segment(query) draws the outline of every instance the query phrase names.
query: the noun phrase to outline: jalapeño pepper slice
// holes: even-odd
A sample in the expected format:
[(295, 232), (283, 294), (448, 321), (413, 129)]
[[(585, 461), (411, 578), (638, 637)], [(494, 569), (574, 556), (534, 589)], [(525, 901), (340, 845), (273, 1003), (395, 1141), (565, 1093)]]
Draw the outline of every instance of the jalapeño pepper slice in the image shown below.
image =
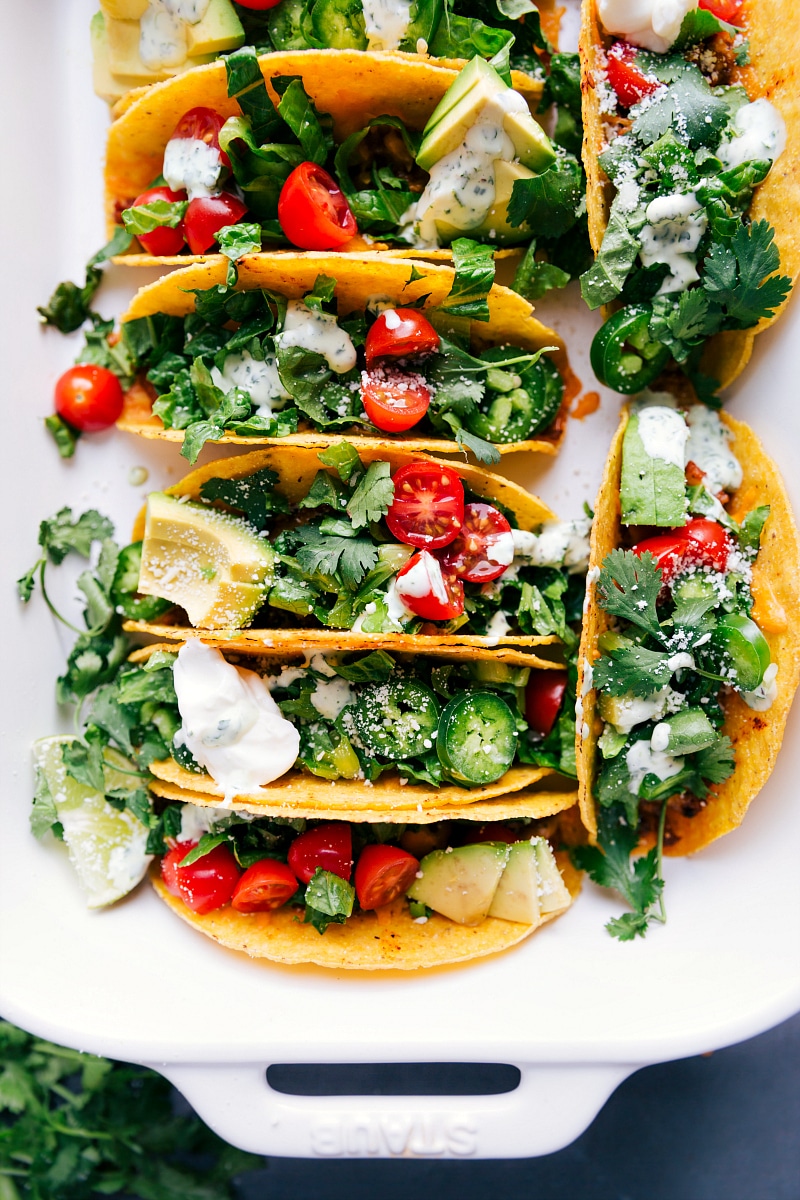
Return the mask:
[(173, 607), (172, 602), (151, 595), (138, 595), (138, 590), (142, 552), (142, 541), (123, 547), (118, 557), (112, 587), (112, 597), (118, 607), (127, 618), (138, 620), (152, 620)]
[(722, 652), (724, 661), (723, 672), (727, 669), (734, 673), (730, 682), (742, 691), (754, 691), (762, 682), (764, 673), (770, 664), (770, 650), (766, 638), (753, 620), (741, 614), (733, 613), (724, 617), (712, 632), (710, 646)]
[(498, 696), (490, 692), (474, 692), (454, 697), (447, 705), (440, 720), (437, 741), (437, 752), (443, 767), (454, 779), (471, 784), (488, 784), (502, 777), (512, 764), (516, 753), (516, 720), (508, 704)]
[(649, 323), (652, 311), (649, 307), (637, 305), (623, 308), (608, 319), (595, 336), (590, 352), (591, 364), (596, 376), (601, 383), (622, 394), (634, 394), (645, 388), (657, 378), (671, 357), (667, 347), (649, 337)]
[(401, 760), (420, 755), (432, 749), (439, 718), (439, 708), (431, 688), (416, 680), (396, 679), (364, 687), (360, 692), (353, 716), (359, 737), (370, 753), (394, 760)]
[[(487, 371), (487, 394), (484, 401), (485, 411), (477, 411), (467, 417), (467, 426), (471, 432), (493, 443), (508, 443), (523, 440), (547, 428), (559, 410), (563, 396), (563, 381), (553, 362), (544, 357), (537, 362), (517, 372), (513, 364), (507, 371), (500, 369)], [(512, 347), (493, 347), (482, 352), (481, 360), (491, 362), (502, 361), (515, 355)]]

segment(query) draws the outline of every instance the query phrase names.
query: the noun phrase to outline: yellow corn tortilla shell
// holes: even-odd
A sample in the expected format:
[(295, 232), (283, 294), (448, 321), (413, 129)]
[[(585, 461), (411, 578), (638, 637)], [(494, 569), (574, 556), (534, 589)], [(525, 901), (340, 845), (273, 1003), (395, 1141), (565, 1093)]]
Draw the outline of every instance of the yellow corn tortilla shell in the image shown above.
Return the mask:
[[(415, 923), (405, 902), (399, 901), (378, 913), (358, 913), (343, 925), (331, 924), (322, 936), (309, 924), (304, 924), (296, 909), (282, 908), (269, 913), (240, 914), (229, 906), (200, 917), (167, 891), (155, 866), (151, 871), (151, 882), (160, 898), (186, 923), (228, 948), (259, 958), (287, 964), (311, 964), (343, 970), (417, 969), (457, 963), (499, 952), (520, 942), (559, 913), (545, 916), (538, 927), (488, 917), (477, 926), (463, 926), (435, 913), (424, 923)], [(573, 898), (580, 892), (581, 875), (571, 865), (567, 855), (558, 853), (556, 857), (569, 892)]]
[[(762, 533), (760, 549), (753, 567), (752, 589), (756, 602), (754, 613), (769, 644), (772, 662), (778, 665), (778, 696), (769, 711), (755, 712), (734, 692), (726, 693), (722, 702), (726, 717), (722, 732), (732, 739), (737, 764), (731, 778), (714, 786), (705, 807), (690, 819), (675, 808), (668, 808), (666, 853), (678, 855), (693, 853), (740, 825), (749, 806), (771, 774), (782, 740), (787, 717), (800, 679), (800, 629), (796, 620), (800, 605), (800, 541), (781, 475), (750, 427), (722, 413), (721, 419), (733, 434), (731, 448), (743, 468), (743, 481), (727, 509), (736, 517), (757, 506), (770, 505), (770, 515)], [(627, 419), (626, 412), (613, 441), (596, 505), (590, 553), (589, 598), (579, 653), (578, 695), (582, 693), (586, 664), (595, 661), (598, 637), (610, 626), (610, 619), (597, 601), (593, 574), (611, 550), (620, 544), (619, 486), (622, 456), (622, 441)], [(597, 711), (597, 691), (591, 688), (583, 698), (583, 715), (587, 737), (577, 730), (577, 762), (581, 818), (592, 836), (596, 836), (597, 826), (592, 794), (597, 764), (597, 740), (602, 727)]]
[[(765, 219), (773, 226), (781, 258), (780, 272), (796, 281), (800, 275), (800, 83), (797, 76), (800, 59), (800, 23), (785, 0), (745, 0), (736, 24), (742, 25), (749, 44), (750, 64), (736, 69), (731, 81), (744, 85), (751, 101), (764, 96), (779, 110), (786, 124), (788, 144), (764, 182), (757, 188), (748, 214), (753, 221)], [(597, 254), (607, 225), (613, 189), (597, 158), (605, 146), (606, 135), (596, 81), (602, 76), (604, 49), (613, 39), (603, 34), (597, 14), (597, 0), (583, 0), (580, 42), (584, 134), (583, 158), (587, 179), (587, 204), (590, 240)], [(721, 332), (708, 341), (700, 368), (726, 388), (737, 378), (750, 359), (755, 335), (773, 323), (784, 309), (788, 299), (771, 318), (766, 318), (750, 330)]]
[[(369, 634), (358, 630), (276, 629), (267, 628), (206, 632), (202, 637), (211, 644), (238, 650), (274, 649), (278, 655), (300, 650), (346, 651), (365, 649), (383, 649), (399, 652), (472, 651), (472, 656), (491, 650), (493, 658), (528, 665), (553, 665), (535, 655), (534, 648), (558, 644), (555, 636), (521, 635), (487, 636), (455, 633), (435, 635), (388, 633)], [(325, 469), (334, 474), (336, 468), (323, 468), (315, 449), (275, 446), (241, 456), (218, 460), (194, 471), (167, 490), (167, 494), (199, 500), (201, 485), (210, 478), (239, 479), (268, 467), (278, 475), (276, 486), (294, 505), (308, 491), (318, 470)], [(466, 463), (448, 463), (472, 492), (513, 511), (520, 529), (531, 530), (555, 516), (539, 498), (509, 480)], [(389, 461), (392, 472), (411, 461), (439, 461), (432, 457), (374, 444), (359, 447), (359, 454), (364, 465), (376, 460)], [(197, 634), (189, 626), (177, 624), (127, 621), (126, 631), (156, 634), (161, 639), (176, 641)], [(132, 541), (142, 540), (146, 514), (143, 508), (133, 526)], [(502, 656), (503, 650), (516, 652), (517, 657)]]
[[(373, 252), (332, 258), (329, 253), (292, 251), (275, 254), (261, 254), (243, 258), (238, 265), (238, 285), (242, 290), (266, 288), (297, 300), (311, 290), (319, 273), (337, 278), (335, 294), (341, 314), (363, 310), (369, 296), (387, 296), (399, 305), (410, 304), (427, 295), (426, 307), (440, 306), (451, 289), (454, 277), (453, 267), (431, 263), (416, 263)], [(489, 322), (470, 322), (471, 343), (476, 352), (488, 346), (512, 343), (528, 352), (555, 346), (551, 358), (563, 375), (568, 364), (562, 338), (535, 318), (531, 304), (509, 289), (495, 284), (489, 295)], [(183, 316), (195, 310), (195, 298), (190, 289), (208, 289), (226, 282), (227, 261), (215, 256), (207, 261), (194, 263), (140, 289), (121, 320), (126, 321), (158, 313)], [(371, 436), (358, 432), (357, 426), (352, 433), (322, 433), (310, 429), (281, 438), (243, 437), (227, 432), (219, 442), (247, 446), (262, 444), (323, 449), (344, 436), (357, 447), (399, 445), (411, 451), (463, 452), (457, 443), (433, 432), (421, 436), (413, 430), (405, 434)], [(152, 414), (149, 398), (141, 387), (131, 389), (117, 427), (127, 432), (182, 443), (185, 431), (175, 429), (165, 430), (160, 419)], [(527, 451), (556, 454), (566, 431), (564, 405), (548, 430), (524, 441), (496, 445), (500, 453)], [(419, 277), (410, 282), (414, 269)]]

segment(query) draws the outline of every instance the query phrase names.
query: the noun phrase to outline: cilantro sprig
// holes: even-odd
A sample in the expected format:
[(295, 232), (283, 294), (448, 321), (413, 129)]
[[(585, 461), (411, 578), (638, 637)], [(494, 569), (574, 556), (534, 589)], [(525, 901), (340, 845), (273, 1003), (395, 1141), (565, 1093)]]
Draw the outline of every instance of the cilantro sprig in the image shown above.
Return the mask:
[(592, 880), (600, 886), (617, 891), (634, 911), (612, 919), (605, 925), (608, 932), (623, 942), (644, 935), (652, 922), (664, 923), (666, 919), (663, 897), (664, 883), (662, 873), (663, 844), (667, 805), (665, 801), (661, 808), (656, 845), (644, 855), (631, 858), (639, 843), (639, 835), (635, 824), (629, 823), (624, 805), (616, 804), (600, 810), (598, 816), (598, 845), (575, 847), (571, 854), (574, 864), (587, 872)]

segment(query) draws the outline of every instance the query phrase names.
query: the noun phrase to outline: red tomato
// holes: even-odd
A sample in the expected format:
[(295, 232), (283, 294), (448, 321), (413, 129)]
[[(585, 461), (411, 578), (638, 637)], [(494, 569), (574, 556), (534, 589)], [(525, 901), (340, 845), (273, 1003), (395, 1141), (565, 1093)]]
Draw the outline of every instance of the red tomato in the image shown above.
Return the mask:
[(307, 250), (322, 250), (335, 249), (351, 239), (358, 231), (355, 218), (343, 193), (332, 176), (316, 163), (304, 162), (293, 170), (284, 184), (278, 201), (278, 218), (286, 238), (299, 248)]
[(459, 475), (448, 466), (421, 461), (408, 464), (402, 467), (393, 475), (394, 497), (386, 515), (387, 526), (398, 541), (421, 548), (432, 549), (440, 548), (452, 542), (462, 527), (464, 516), (464, 489)]
[(459, 578), (472, 582), (488, 582), (501, 576), (512, 562), (514, 555), (514, 544), (509, 522), (497, 509), (487, 503), (473, 503), (465, 505), (463, 526), (460, 532), (439, 557), (444, 570), (456, 574)]
[(124, 400), (119, 378), (107, 369), (93, 364), (77, 364), (62, 374), (55, 386), (55, 411), (72, 427), (82, 432), (95, 432), (103, 430), (114, 424), (121, 414)]
[[(179, 895), (191, 910), (201, 916), (229, 903), (240, 877), (240, 869), (232, 852), (226, 845), (218, 845), (207, 854), (188, 866), (181, 866), (182, 860), (195, 843), (179, 843), (162, 862), (162, 875), (168, 888), (172, 879), (176, 880)], [(172, 861), (165, 868), (165, 861), (173, 857)]]
[(219, 152), (222, 163), (228, 170), (231, 166), (229, 157), (221, 148), (219, 140), (219, 133), (225, 123), (226, 119), (212, 109), (203, 106), (199, 106), (187, 111), (179, 121), (169, 140), (182, 139), (196, 139), (216, 148)]
[(215, 242), (219, 231), (224, 227), (239, 222), (247, 211), (246, 205), (233, 194), (223, 191), (217, 195), (209, 197), (197, 197), (190, 201), (184, 218), (186, 240), (192, 254), (201, 254), (208, 250)]
[(266, 10), (276, 6), (281, 0), (235, 0), (239, 7), (254, 10)]
[(698, 0), (698, 6), (702, 9), (704, 9), (719, 19), (728, 23), (735, 24), (742, 4), (742, 0)]
[(660, 85), (657, 81), (647, 79), (635, 64), (636, 48), (624, 42), (615, 42), (607, 54), (607, 75), (609, 83), (614, 90), (621, 105), (628, 109), (656, 90)]
[(526, 718), (530, 727), (535, 731), (544, 735), (548, 734), (554, 726), (563, 700), (567, 685), (567, 671), (559, 669), (532, 669), (526, 689), (525, 703), (526, 707)]
[(299, 880), (305, 884), (309, 883), (317, 868), (321, 868), (349, 881), (353, 868), (351, 828), (348, 822), (331, 822), (312, 827), (296, 838), (288, 852), (288, 865)]
[(161, 864), (161, 873), (162, 879), (168, 891), (174, 896), (180, 898), (181, 893), (178, 885), (177, 868), (182, 860), (197, 844), (196, 842), (179, 842), (162, 857)]
[(686, 526), (644, 540), (633, 547), (634, 553), (641, 554), (647, 552), (651, 553), (662, 571), (664, 582), (668, 583), (678, 572), (685, 562), (699, 563), (718, 571), (726, 570), (730, 548), (730, 541), (724, 529), (715, 521), (705, 518), (693, 518)]
[(405, 372), (388, 367), (377, 366), (362, 373), (361, 399), (368, 418), (377, 428), (389, 432), (399, 432), (411, 428), (423, 418), (429, 407), (431, 394), (422, 376), (412, 372)]
[(407, 608), (418, 616), (431, 621), (449, 620), (462, 614), (464, 610), (464, 585), (454, 574), (444, 572), (438, 559), (424, 549), (413, 555), (397, 575), (395, 583), (397, 594)]
[[(148, 253), (157, 256), (168, 256), (178, 254), (183, 248), (185, 242), (183, 221), (176, 227), (162, 226), (155, 229), (150, 233), (137, 235), (137, 240)], [(133, 200), (133, 206), (145, 205), (155, 200), (161, 199), (171, 203), (185, 201), (187, 197), (185, 191), (176, 192), (165, 186), (148, 189)]]
[(385, 845), (373, 844), (365, 847), (362, 851), (355, 869), (354, 882), (359, 903), (362, 909), (374, 909), (390, 903), (408, 890), (419, 868), (419, 860), (400, 848)]
[(376, 361), (386, 358), (403, 358), (426, 355), (437, 351), (440, 343), (438, 334), (424, 315), (418, 309), (398, 308), (383, 311), (370, 328), (366, 338), (365, 351), (367, 368), (373, 366)]
[(248, 913), (273, 910), (284, 905), (297, 891), (298, 883), (291, 869), (285, 864), (276, 860), (266, 858), (250, 866), (240, 878), (236, 886), (231, 902), (233, 908), (238, 911)]

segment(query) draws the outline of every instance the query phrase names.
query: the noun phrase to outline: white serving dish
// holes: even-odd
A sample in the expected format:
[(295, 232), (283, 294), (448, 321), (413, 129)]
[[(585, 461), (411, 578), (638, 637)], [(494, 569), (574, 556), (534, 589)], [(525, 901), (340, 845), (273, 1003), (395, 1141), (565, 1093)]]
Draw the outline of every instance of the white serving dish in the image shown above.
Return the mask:
[[(34, 314), (58, 280), (74, 276), (103, 239), (100, 178), (105, 109), (90, 93), (87, 26), (92, 0), (44, 1), (6, 11), (8, 56), (2, 80), (4, 163), (11, 164), (2, 198), (5, 268), (1, 292), (6, 391), (2, 480), (5, 572), (0, 598), (3, 651), (0, 877), (0, 1012), (39, 1034), (94, 1052), (153, 1065), (174, 1081), (208, 1122), (229, 1140), (257, 1152), (280, 1155), (525, 1156), (553, 1152), (579, 1135), (621, 1080), (640, 1066), (717, 1048), (761, 1032), (800, 1009), (800, 876), (796, 868), (800, 813), (795, 797), (800, 764), (800, 714), (795, 710), (776, 772), (739, 830), (694, 859), (666, 863), (668, 923), (638, 943), (620, 945), (601, 926), (621, 905), (588, 885), (573, 911), (515, 950), (467, 966), (416, 973), (356, 973), (270, 966), (221, 949), (175, 920), (147, 887), (110, 912), (87, 912), (60, 847), (36, 842), (27, 830), (31, 791), (30, 744), (38, 736), (69, 727), (52, 694), (70, 642), (37, 598), (23, 610), (12, 584), (35, 560), (38, 522), (65, 504), (108, 511), (124, 537), (146, 489), (128, 483), (130, 467), (147, 464), (150, 488), (178, 479), (186, 467), (176, 451), (114, 433), (83, 441), (73, 462), (61, 463), (40, 422), (50, 410), (52, 385), (76, 351), (56, 333), (39, 331)], [(265, 1067), (274, 1062), (390, 1062), (463, 1061), (515, 1063), (522, 1071), (522, 1085), (510, 1094), (485, 1097), (315, 1098), (280, 1095), (266, 1086)], [(732, 412), (751, 421), (782, 468), (799, 509), (800, 385), (796, 364), (800, 311), (796, 301), (777, 328), (760, 338), (754, 360), (728, 404)], [(516, 477), (539, 490), (562, 515), (575, 515), (594, 495), (619, 400), (604, 392), (600, 412), (571, 426), (559, 460), (507, 462)], [(586, 352), (596, 320), (581, 310), (574, 290), (540, 309), (567, 337), (576, 373), (592, 387)], [(103, 312), (118, 312), (136, 284), (153, 276), (119, 269), (101, 296)]]

